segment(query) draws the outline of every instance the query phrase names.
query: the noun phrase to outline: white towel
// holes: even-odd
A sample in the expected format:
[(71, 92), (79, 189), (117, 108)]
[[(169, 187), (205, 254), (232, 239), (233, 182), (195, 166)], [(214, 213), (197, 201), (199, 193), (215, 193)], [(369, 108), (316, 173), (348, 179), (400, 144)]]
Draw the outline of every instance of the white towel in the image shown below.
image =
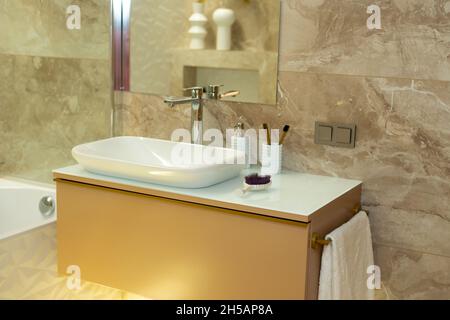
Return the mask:
[(324, 247), (322, 258), (319, 291), (319, 300), (370, 300), (374, 298), (374, 290), (370, 290), (367, 285), (368, 278), (367, 269), (374, 264), (374, 259), (369, 219), (366, 213), (361, 211), (348, 222), (343, 225), (326, 236), (326, 239), (331, 240), (331, 244)]

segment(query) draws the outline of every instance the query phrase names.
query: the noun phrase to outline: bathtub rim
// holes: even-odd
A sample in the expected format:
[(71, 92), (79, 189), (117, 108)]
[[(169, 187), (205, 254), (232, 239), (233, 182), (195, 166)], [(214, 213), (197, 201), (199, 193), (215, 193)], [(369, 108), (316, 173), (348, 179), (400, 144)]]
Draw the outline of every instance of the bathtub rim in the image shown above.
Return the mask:
[[(47, 191), (55, 193), (55, 200), (56, 198), (56, 186), (53, 184), (51, 184), (24, 179), (12, 176), (0, 176), (0, 190), (5, 189), (19, 189), (26, 187), (31, 188), (29, 187), (35, 188), (43, 192)], [(53, 223), (56, 223), (57, 219), (57, 209), (55, 209), (55, 213), (47, 220), (45, 222), (39, 223), (31, 227), (21, 228), (8, 232), (3, 235), (0, 234), (0, 242), (11, 239), (17, 236), (23, 235), (34, 230), (48, 226)], [(2, 183), (4, 182), (11, 183), (11, 185), (5, 185), (5, 188), (3, 188)]]

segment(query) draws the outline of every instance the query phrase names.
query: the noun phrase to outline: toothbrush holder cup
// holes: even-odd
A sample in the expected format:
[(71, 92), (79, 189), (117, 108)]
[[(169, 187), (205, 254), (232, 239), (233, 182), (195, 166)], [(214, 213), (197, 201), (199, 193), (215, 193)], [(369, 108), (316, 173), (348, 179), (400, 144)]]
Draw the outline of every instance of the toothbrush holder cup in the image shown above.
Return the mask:
[(262, 148), (261, 153), (261, 174), (274, 175), (280, 174), (282, 170), (283, 150), (283, 145), (277, 144), (272, 144), (270, 145), (266, 144), (262, 144), (261, 147)]

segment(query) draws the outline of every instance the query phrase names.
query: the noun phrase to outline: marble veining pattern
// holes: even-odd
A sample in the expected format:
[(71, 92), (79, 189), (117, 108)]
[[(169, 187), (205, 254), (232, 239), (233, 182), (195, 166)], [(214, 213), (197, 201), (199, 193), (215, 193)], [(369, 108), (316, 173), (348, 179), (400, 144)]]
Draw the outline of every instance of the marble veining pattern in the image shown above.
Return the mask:
[(0, 90), (1, 94), (0, 111), (1, 115), (0, 124), (0, 175), (15, 175), (23, 178), (48, 182), (52, 182), (51, 169), (74, 163), (71, 154), (71, 148), (78, 144), (110, 136), (111, 97), (110, 80), (110, 62), (99, 60), (68, 59), (10, 55), (0, 54)]
[[(49, 57), (77, 58), (90, 59), (109, 59), (110, 53), (109, 35), (110, 31), (110, 1), (102, 0), (8, 0), (0, 0), (0, 48), (0, 53), (15, 55), (23, 55)], [(81, 12), (81, 30), (68, 30), (66, 26), (66, 8), (71, 5), (79, 5)]]
[[(375, 2), (371, 0), (285, 0), (283, 8), (283, 37), (281, 43), (282, 52), (280, 66), (283, 71), (295, 71), (383, 77), (394, 77), (441, 80), (450, 80), (450, 2), (446, 0), (380, 0)], [(371, 31), (367, 30), (366, 21), (369, 16), (366, 8), (372, 4), (377, 4), (382, 10), (382, 29)]]
[[(0, 91), (0, 175), (15, 175), (23, 178), (45, 182), (52, 182), (51, 169), (74, 163), (69, 150), (77, 144), (110, 136), (110, 117), (112, 107), (111, 90), (110, 35), (110, 2), (103, 0), (0, 0)], [(81, 12), (81, 30), (68, 30), (66, 26), (66, 8), (70, 5), (79, 5)]]

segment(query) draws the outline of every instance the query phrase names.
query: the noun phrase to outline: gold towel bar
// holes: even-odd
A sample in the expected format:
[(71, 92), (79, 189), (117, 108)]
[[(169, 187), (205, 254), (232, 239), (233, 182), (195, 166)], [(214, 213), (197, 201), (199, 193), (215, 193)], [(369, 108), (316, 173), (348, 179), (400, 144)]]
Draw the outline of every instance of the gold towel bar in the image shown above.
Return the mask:
[(331, 243), (331, 240), (327, 240), (323, 238), (320, 238), (319, 234), (317, 233), (312, 233), (311, 240), (311, 248), (313, 249), (317, 249), (319, 245), (323, 246), (328, 245)]
[[(331, 240), (327, 240), (321, 237), (320, 236), (319, 234), (314, 232), (311, 236), (311, 247), (312, 249), (316, 249), (320, 246), (324, 246), (328, 245), (332, 242)], [(355, 215), (359, 213), (362, 209), (362, 207), (358, 205), (352, 211), (353, 214)], [(368, 215), (368, 211), (366, 210), (365, 211)]]

